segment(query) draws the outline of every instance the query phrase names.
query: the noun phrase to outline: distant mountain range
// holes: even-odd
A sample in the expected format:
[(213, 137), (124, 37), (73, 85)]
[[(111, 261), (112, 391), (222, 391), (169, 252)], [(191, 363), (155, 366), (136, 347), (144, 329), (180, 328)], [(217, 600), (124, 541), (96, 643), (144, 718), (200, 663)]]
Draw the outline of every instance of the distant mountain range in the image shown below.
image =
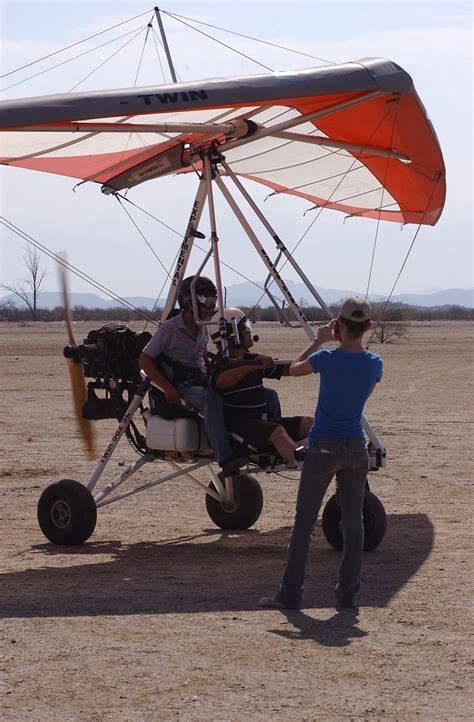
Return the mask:
[[(429, 307), (449, 305), (456, 305), (470, 308), (474, 307), (474, 288), (467, 289), (450, 289), (431, 291), (415, 294), (399, 294), (392, 297), (392, 302), (398, 302), (416, 306)], [(261, 306), (266, 307), (271, 305), (271, 301), (266, 296), (262, 296), (262, 291), (250, 282), (240, 283), (226, 288), (226, 302), (228, 306), (254, 306), (258, 301)], [(119, 305), (117, 301), (104, 298), (92, 293), (70, 293), (70, 307), (78, 306), (107, 309)], [(346, 297), (357, 294), (364, 295), (361, 291), (322, 288), (318, 286), (316, 289), (327, 304), (336, 303)], [(297, 302), (306, 304), (315, 305), (306, 288), (303, 284), (287, 280), (286, 285)], [(51, 309), (62, 305), (62, 298), (60, 292), (39, 292), (38, 307)], [(155, 305), (156, 300), (148, 297), (138, 296), (124, 297), (131, 306), (150, 309)], [(24, 304), (13, 294), (9, 294), (0, 297), (0, 303), (10, 302), (21, 308)], [(370, 300), (377, 301), (383, 301), (385, 297), (375, 294), (370, 294)], [(281, 299), (281, 295), (276, 285), (271, 285), (276, 299)], [(164, 299), (160, 299), (158, 306), (164, 306)], [(263, 286), (263, 282), (259, 282), (258, 286)]]

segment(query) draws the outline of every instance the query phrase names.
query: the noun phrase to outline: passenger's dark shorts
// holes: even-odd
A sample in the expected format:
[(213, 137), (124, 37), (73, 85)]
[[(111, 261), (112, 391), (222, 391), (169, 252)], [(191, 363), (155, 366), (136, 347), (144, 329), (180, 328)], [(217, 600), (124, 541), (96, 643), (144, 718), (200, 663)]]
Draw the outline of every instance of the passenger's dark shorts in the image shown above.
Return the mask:
[(283, 426), (291, 438), (296, 441), (299, 440), (299, 431), (301, 423), (304, 417), (300, 416), (286, 417), (264, 421), (257, 419), (234, 419), (228, 424), (228, 428), (240, 436), (249, 444), (258, 450), (267, 444), (269, 437), (278, 426)]

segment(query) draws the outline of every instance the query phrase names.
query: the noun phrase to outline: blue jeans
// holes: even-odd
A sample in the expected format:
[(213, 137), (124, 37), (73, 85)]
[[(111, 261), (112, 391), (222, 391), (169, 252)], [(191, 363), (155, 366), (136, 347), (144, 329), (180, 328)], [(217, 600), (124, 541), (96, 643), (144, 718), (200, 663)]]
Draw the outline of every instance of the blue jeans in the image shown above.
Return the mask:
[(219, 464), (223, 463), (236, 455), (230, 445), (224, 418), (223, 402), (221, 396), (204, 386), (180, 385), (178, 389), (180, 396), (187, 402), (198, 409), (202, 413), (207, 435), (215, 456)]
[(360, 587), (361, 566), (364, 536), (362, 511), (368, 465), (368, 457), (364, 439), (358, 438), (342, 438), (323, 440), (311, 443), (305, 457), (298, 491), (295, 520), (289, 543), (286, 568), (276, 597), (284, 603), (298, 605), (302, 599), (305, 571), (312, 533), (325, 494), (334, 474), (336, 475), (342, 518), (343, 550), (336, 593), (338, 597), (345, 595), (354, 596)]

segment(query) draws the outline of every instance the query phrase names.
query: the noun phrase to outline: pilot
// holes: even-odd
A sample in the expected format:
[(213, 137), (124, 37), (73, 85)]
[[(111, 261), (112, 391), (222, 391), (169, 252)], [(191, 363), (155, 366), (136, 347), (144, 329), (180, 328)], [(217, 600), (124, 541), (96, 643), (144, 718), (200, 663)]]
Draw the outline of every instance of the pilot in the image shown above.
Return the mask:
[[(198, 325), (195, 321), (193, 310), (191, 285), (195, 276), (189, 276), (182, 281), (178, 290), (179, 313), (161, 323), (158, 329), (140, 355), (139, 364), (151, 381), (161, 388), (168, 404), (181, 405), (181, 398), (201, 412), (208, 437), (216, 458), (222, 469), (225, 476), (230, 476), (246, 463), (246, 459), (237, 457), (231, 447), (225, 424), (222, 398), (210, 389), (207, 382), (207, 372), (205, 355), (208, 338), (207, 327)], [(199, 319), (204, 320), (210, 319), (215, 312), (217, 299), (217, 291), (213, 282), (205, 277), (199, 277), (194, 285), (196, 297)]]

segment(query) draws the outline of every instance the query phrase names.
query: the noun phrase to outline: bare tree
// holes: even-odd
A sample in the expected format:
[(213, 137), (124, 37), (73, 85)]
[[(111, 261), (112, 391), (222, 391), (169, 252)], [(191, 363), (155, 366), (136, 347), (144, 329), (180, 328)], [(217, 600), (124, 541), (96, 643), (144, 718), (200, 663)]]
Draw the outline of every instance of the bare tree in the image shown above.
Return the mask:
[(37, 304), (39, 291), (47, 270), (41, 268), (40, 261), (40, 255), (36, 248), (27, 245), (23, 257), (24, 264), (28, 273), (27, 279), (21, 279), (22, 283), (27, 285), (13, 286), (2, 285), (2, 287), (15, 295), (23, 301), (27, 306), (32, 316), (33, 321), (37, 321)]
[(19, 310), (12, 301), (4, 301), (0, 300), (0, 321), (11, 321), (19, 319)]
[(408, 332), (407, 309), (403, 304), (389, 303), (387, 305), (381, 304), (381, 306), (374, 308), (374, 328), (371, 339), (374, 343), (391, 343), (398, 339), (406, 336)]

